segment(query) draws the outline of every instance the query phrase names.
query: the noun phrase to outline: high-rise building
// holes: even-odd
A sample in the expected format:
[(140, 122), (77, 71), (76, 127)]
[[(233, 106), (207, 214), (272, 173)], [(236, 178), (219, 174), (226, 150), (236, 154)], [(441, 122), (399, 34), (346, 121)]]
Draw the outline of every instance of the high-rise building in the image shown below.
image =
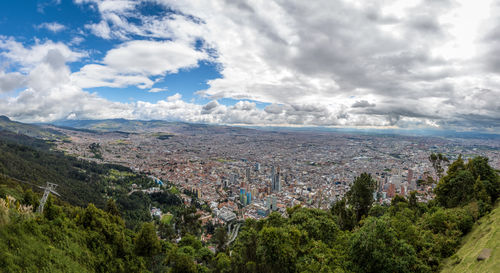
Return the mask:
[(246, 170), (246, 178), (248, 183), (252, 182), (251, 181), (250, 172), (250, 167), (247, 167)]
[(244, 205), (245, 205), (245, 201), (244, 200), (246, 197), (246, 192), (244, 188), (240, 188), (240, 202)]
[(238, 175), (234, 173), (231, 175), (231, 184), (234, 185), (236, 184), (238, 177)]
[(396, 189), (395, 184), (391, 183), (390, 182), (387, 192), (387, 197), (392, 198), (395, 196), (395, 191)]
[(259, 172), (260, 170), (260, 163), (255, 163), (254, 167), (254, 171)]
[(280, 192), (281, 190), (281, 178), (280, 180), (281, 176), (280, 169), (279, 166), (276, 174), (276, 180), (275, 178), (276, 185), (275, 187), (277, 192)]
[(277, 171), (277, 173), (275, 167), (273, 166), (271, 170), (272, 174), (271, 175), (271, 190), (274, 192), (280, 192), (281, 190), (280, 172), (280, 168), (278, 166)]
[(408, 172), (407, 181), (409, 185), (413, 179), (413, 171), (412, 169), (408, 169)]

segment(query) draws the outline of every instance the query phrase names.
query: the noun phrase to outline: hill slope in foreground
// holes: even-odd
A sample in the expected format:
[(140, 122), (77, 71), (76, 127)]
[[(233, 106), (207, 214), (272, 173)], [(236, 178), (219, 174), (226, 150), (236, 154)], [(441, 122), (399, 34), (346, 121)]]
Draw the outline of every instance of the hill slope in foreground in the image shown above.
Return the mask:
[[(456, 273), (465, 272), (479, 272), (483, 273), (490, 272), (500, 272), (500, 202), (497, 202), (495, 209), (489, 214), (480, 219), (474, 226), (471, 232), (464, 237), (462, 245), (456, 254), (446, 260), (443, 264), (443, 268), (442, 273), (452, 272)], [(484, 249), (491, 249), (491, 254), (487, 260), (478, 261), (477, 258)]]

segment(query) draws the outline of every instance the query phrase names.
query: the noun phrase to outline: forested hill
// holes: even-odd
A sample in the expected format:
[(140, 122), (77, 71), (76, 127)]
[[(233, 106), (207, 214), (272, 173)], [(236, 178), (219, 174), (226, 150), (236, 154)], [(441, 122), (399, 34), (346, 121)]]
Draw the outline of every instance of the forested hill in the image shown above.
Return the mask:
[(91, 162), (64, 155), (64, 153), (52, 149), (52, 145), (43, 140), (33, 138), (23, 135), (4, 131), (0, 131), (0, 176), (5, 175), (42, 186), (49, 182), (55, 183), (60, 186), (56, 189), (61, 195), (61, 199), (78, 206), (85, 206), (89, 203), (93, 203), (100, 207), (104, 207), (105, 201), (104, 195), (107, 187), (106, 181), (101, 177), (112, 169), (116, 169), (122, 171), (130, 171), (128, 168), (116, 165), (101, 165)]
[(11, 132), (17, 134), (21, 134), (37, 138), (48, 139), (52, 140), (57, 139), (63, 139), (66, 137), (62, 133), (47, 127), (36, 125), (23, 123), (10, 120), (8, 117), (0, 115), (0, 131), (4, 131)]

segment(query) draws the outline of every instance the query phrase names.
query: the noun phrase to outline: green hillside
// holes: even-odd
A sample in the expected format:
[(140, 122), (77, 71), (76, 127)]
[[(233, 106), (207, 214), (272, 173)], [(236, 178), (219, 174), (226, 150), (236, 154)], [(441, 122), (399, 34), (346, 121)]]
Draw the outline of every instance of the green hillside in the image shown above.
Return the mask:
[[(472, 230), (463, 240), (463, 244), (457, 252), (457, 253), (445, 261), (444, 263), (443, 273), (450, 272), (456, 273), (467, 272), (489, 273), (500, 272), (500, 203), (497, 203), (496, 208), (489, 214), (479, 220), (474, 226)], [(477, 261), (477, 257), (484, 248), (491, 249), (491, 255), (488, 259), (481, 261)]]
[[(17, 198), (21, 197), (12, 192), (12, 187), (19, 187), (22, 183), (12, 179), (21, 180), (39, 186), (43, 186), (48, 182), (59, 184), (56, 191), (61, 195), (60, 199), (74, 206), (86, 207), (88, 203), (93, 203), (99, 208), (104, 208), (108, 198), (113, 198), (116, 202), (128, 227), (135, 227), (144, 221), (150, 221), (149, 208), (153, 201), (149, 195), (140, 192), (130, 193), (132, 183), (144, 188), (154, 187), (154, 182), (144, 174), (133, 173), (129, 168), (123, 166), (110, 164), (100, 164), (75, 158), (53, 149), (53, 145), (43, 140), (33, 138), (4, 131), (0, 131), (0, 197), (8, 194)], [(169, 203), (160, 204), (156, 202), (152, 205), (166, 210), (173, 204)], [(35, 191), (39, 192), (39, 188), (33, 187)], [(174, 205), (181, 202), (175, 200)], [(171, 201), (168, 195), (167, 201)]]
[(0, 116), (0, 131), (5, 131), (37, 138), (53, 140), (58, 139), (65, 139), (66, 136), (59, 132), (49, 128), (45, 128), (42, 126), (35, 125), (22, 123), (10, 120), (7, 116)]

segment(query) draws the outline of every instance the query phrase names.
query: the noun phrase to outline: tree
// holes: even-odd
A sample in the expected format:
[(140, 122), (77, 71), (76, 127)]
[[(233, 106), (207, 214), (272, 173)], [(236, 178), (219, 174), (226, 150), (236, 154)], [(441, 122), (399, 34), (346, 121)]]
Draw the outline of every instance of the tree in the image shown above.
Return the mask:
[(172, 268), (171, 273), (197, 273), (197, 268), (193, 258), (193, 253), (188, 253), (185, 248), (192, 249), (192, 247), (188, 247), (176, 248), (172, 249), (169, 254), (167, 258), (167, 264)]
[(455, 207), (460, 205), (464, 205), (473, 199), (474, 195), (474, 178), (472, 174), (467, 170), (459, 170), (459, 172), (448, 175), (441, 180), (437, 186), (435, 190), (436, 196), (437, 201), (442, 205), (449, 208)]
[(160, 237), (163, 239), (171, 240), (171, 239), (175, 238), (176, 234), (174, 229), (172, 225), (169, 223), (165, 223), (167, 222), (160, 221), (160, 223), (158, 229)]
[(484, 189), (489, 196), (491, 204), (495, 202), (498, 197), (500, 193), (500, 178), (492, 167), (488, 163), (488, 158), (484, 157), (478, 156), (468, 162), (465, 168), (470, 171), (475, 179), (480, 181), (483, 186), (479, 186), (479, 191)]
[(188, 235), (183, 236), (179, 242), (179, 246), (181, 247), (185, 246), (189, 246), (193, 248), (195, 250), (202, 248), (202, 244), (200, 240), (199, 240), (194, 236), (190, 234), (186, 234)]
[(227, 273), (231, 272), (231, 259), (224, 253), (218, 253), (216, 257), (215, 258), (215, 272), (220, 273)]
[(148, 223), (144, 223), (135, 238), (135, 250), (136, 254), (142, 256), (147, 257), (151, 257), (156, 254), (161, 250), (161, 246), (156, 234), (154, 223), (150, 222)]
[(178, 223), (181, 228), (181, 234), (184, 235), (188, 233), (195, 235), (199, 235), (201, 230), (201, 221), (199, 220), (200, 216), (200, 215), (195, 212), (197, 212), (196, 207), (192, 206), (191, 206), (186, 208), (182, 211), (181, 217), (176, 219), (179, 219), (183, 222), (179, 223)]
[(337, 216), (337, 223), (342, 230), (352, 230), (356, 224), (356, 219), (354, 214), (351, 208), (347, 207), (347, 202), (345, 198), (343, 198), (343, 199), (334, 203), (331, 209), (332, 214), (336, 216)]
[(396, 233), (390, 225), (388, 219), (368, 217), (358, 232), (355, 232), (351, 238), (349, 251), (353, 266), (353, 271), (358, 272), (375, 272), (379, 273), (410, 272), (426, 272), (428, 268), (418, 259), (414, 248), (403, 240), (397, 238)]
[(370, 209), (373, 202), (373, 193), (375, 189), (376, 185), (376, 181), (372, 179), (371, 175), (363, 172), (360, 176), (355, 179), (353, 184), (351, 188), (347, 193), (347, 203), (352, 206), (357, 220), (359, 223), (363, 216), (367, 215)]
[(294, 233), (298, 231), (295, 229), (288, 229), (273, 227), (264, 227), (259, 234), (259, 239), (257, 249), (257, 254), (259, 262), (260, 272), (295, 272), (295, 262), (298, 248), (294, 241)]
[(448, 158), (440, 153), (437, 154), (433, 153), (429, 156), (429, 160), (430, 160), (439, 180), (441, 178), (444, 171), (443, 164), (445, 164), (450, 161), (448, 159)]
[(226, 247), (227, 239), (228, 241), (228, 236), (226, 230), (222, 227), (220, 227), (216, 229), (214, 236), (214, 240), (215, 240), (217, 252), (224, 252)]
[(110, 214), (115, 216), (119, 216), (120, 217), (121, 215), (117, 206), (114, 200), (110, 198), (111, 199), (108, 199), (106, 206), (106, 212)]

